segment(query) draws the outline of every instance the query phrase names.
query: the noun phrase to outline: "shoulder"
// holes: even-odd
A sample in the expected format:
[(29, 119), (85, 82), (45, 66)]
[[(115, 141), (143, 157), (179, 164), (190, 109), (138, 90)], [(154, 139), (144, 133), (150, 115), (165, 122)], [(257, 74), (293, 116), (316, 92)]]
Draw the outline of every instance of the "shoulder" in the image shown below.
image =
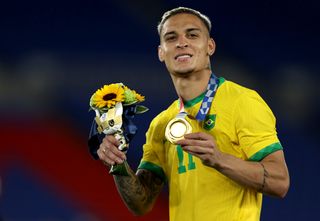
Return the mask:
[(222, 105), (225, 111), (229, 111), (233, 120), (239, 124), (240, 121), (241, 125), (256, 124), (263, 121), (264, 123), (272, 126), (275, 122), (275, 117), (272, 111), (268, 105), (260, 95), (254, 90), (240, 85), (231, 81), (225, 81), (221, 86), (221, 95), (219, 98)]
[(216, 104), (216, 108), (219, 109), (223, 110), (225, 112), (231, 113), (238, 104), (239, 106), (239, 101), (249, 99), (249, 97), (259, 97), (259, 96), (256, 91), (253, 90), (228, 80), (226, 80), (223, 78), (219, 78), (220, 82), (219, 86), (216, 92), (215, 98), (214, 99)]
[(217, 93), (219, 92), (222, 95), (227, 96), (231, 96), (234, 98), (238, 98), (244, 95), (245, 94), (250, 94), (255, 93), (257, 92), (253, 90), (243, 86), (239, 84), (232, 81), (226, 80), (224, 78), (220, 78), (220, 82), (221, 82), (218, 90)]
[(217, 99), (223, 100), (224, 102), (228, 101), (234, 105), (238, 103), (245, 102), (243, 103), (250, 102), (260, 102), (264, 103), (263, 99), (262, 98), (258, 93), (258, 92), (254, 90), (241, 85), (231, 81), (223, 79), (222, 77), (223, 81), (220, 85), (217, 92)]

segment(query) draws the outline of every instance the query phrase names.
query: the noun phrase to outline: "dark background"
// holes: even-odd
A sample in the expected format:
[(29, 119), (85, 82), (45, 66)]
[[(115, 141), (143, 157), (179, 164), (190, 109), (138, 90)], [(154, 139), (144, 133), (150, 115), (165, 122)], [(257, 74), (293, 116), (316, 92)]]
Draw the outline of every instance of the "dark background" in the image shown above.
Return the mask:
[(167, 197), (166, 191), (160, 196), (156, 209), (149, 215), (141, 219), (133, 218), (124, 206), (107, 171), (98, 161), (94, 161), (89, 155), (86, 144), (88, 133), (94, 113), (88, 112), (90, 95), (103, 84), (122, 82), (146, 96), (144, 104), (150, 108), (149, 112), (136, 117), (135, 121), (139, 128), (138, 134), (132, 143), (128, 153), (129, 161), (133, 168), (137, 167), (141, 156), (145, 133), (152, 118), (177, 98), (168, 73), (163, 64), (158, 61), (157, 48), (159, 42), (156, 26), (164, 11), (179, 6), (193, 7), (210, 17), (213, 25), (212, 36), (216, 40), (217, 47), (212, 63), (214, 73), (258, 91), (270, 106), (277, 118), (277, 130), (285, 152), (291, 178), (291, 187), (285, 199), (264, 198), (261, 220), (318, 220), (318, 212), (320, 208), (319, 147), (317, 140), (319, 132), (319, 38), (319, 2), (298, 0), (286, 1), (267, 0), (263, 1), (171, 1), (167, 0), (139, 1), (120, 0), (106, 1), (67, 0), (63, 1), (21, 1), (13, 0), (0, 2), (0, 175), (1, 179), (0, 214), (3, 220), (65, 220), (69, 221), (98, 220), (168, 220)]

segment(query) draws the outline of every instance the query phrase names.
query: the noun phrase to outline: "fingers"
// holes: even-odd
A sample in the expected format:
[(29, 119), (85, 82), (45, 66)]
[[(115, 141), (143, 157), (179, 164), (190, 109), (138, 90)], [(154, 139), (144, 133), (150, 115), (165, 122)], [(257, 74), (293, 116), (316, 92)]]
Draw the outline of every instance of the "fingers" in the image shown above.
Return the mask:
[(214, 149), (212, 148), (205, 147), (201, 146), (193, 146), (195, 145), (189, 146), (190, 145), (186, 146), (181, 146), (181, 147), (184, 151), (188, 152), (193, 155), (209, 154), (213, 154), (214, 153)]
[(103, 139), (103, 140), (97, 152), (98, 155), (100, 159), (101, 160), (105, 163), (109, 165), (120, 164), (124, 162), (125, 159), (126, 161), (126, 157), (125, 153), (119, 150), (118, 151), (119, 142), (114, 136), (108, 135)]
[(204, 147), (208, 145), (209, 142), (207, 140), (203, 140), (189, 139), (185, 138), (185, 139), (180, 140), (176, 142), (178, 144), (182, 146), (204, 146)]
[(201, 132), (196, 132), (198, 133), (190, 133), (185, 135), (184, 138), (187, 139), (202, 140), (213, 140), (213, 137), (209, 134)]
[(207, 154), (213, 154), (214, 152), (215, 146), (215, 142), (212, 136), (208, 134), (200, 132), (201, 133), (192, 133), (185, 135), (185, 139), (184, 139), (177, 141), (177, 144), (181, 145), (182, 149), (187, 152), (191, 153), (192, 155)]
[(201, 132), (197, 133), (193, 133), (187, 134), (184, 136), (184, 139), (177, 141), (177, 145), (178, 144), (182, 146), (189, 146), (209, 148), (214, 148), (215, 146), (215, 141), (213, 137), (209, 134)]
[(184, 136), (185, 139), (184, 139), (177, 141), (177, 144), (179, 144), (183, 150), (200, 159), (204, 165), (214, 167), (216, 166), (221, 154), (216, 145), (215, 139), (214, 139), (212, 135), (206, 133), (200, 132), (198, 133), (191, 133)]

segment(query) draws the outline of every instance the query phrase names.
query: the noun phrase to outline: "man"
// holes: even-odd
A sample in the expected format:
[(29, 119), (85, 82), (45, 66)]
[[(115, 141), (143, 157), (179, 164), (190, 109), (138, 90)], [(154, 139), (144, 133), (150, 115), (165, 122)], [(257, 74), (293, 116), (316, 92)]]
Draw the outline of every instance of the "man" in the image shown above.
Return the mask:
[(143, 148), (144, 152), (140, 165), (136, 173), (132, 171), (127, 163), (125, 154), (117, 149), (119, 142), (112, 136), (106, 136), (100, 146), (98, 153), (99, 157), (105, 164), (109, 165), (125, 163), (129, 174), (128, 176), (113, 176), (120, 195), (127, 206), (135, 215), (141, 215), (150, 211), (165, 182), (169, 183), (169, 194), (170, 220), (175, 221), (234, 220), (259, 221), (263, 194), (284, 198), (289, 188), (289, 177), (283, 151), (275, 130), (275, 118), (267, 105), (256, 92), (211, 74), (210, 57), (215, 52), (215, 42), (210, 36), (211, 22), (206, 16), (192, 9), (180, 7), (167, 12), (163, 16), (158, 28), (160, 39), (160, 45), (158, 51), (160, 61), (164, 62), (170, 74), (179, 98), (166, 110), (161, 113), (151, 122), (150, 127), (146, 135), (146, 143)]

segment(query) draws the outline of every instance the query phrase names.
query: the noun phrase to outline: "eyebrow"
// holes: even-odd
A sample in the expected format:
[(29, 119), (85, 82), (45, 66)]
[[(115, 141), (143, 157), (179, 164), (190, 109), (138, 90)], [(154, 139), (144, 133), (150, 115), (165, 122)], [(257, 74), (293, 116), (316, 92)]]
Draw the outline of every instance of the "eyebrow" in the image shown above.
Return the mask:
[[(187, 33), (193, 31), (197, 31), (201, 32), (201, 29), (199, 28), (190, 28), (186, 29), (186, 31)], [(175, 31), (171, 31), (166, 33), (162, 36), (165, 37), (172, 34), (176, 34), (176, 32)]]
[(191, 28), (187, 29), (187, 32), (196, 31), (202, 32), (201, 31), (201, 29), (199, 28)]

